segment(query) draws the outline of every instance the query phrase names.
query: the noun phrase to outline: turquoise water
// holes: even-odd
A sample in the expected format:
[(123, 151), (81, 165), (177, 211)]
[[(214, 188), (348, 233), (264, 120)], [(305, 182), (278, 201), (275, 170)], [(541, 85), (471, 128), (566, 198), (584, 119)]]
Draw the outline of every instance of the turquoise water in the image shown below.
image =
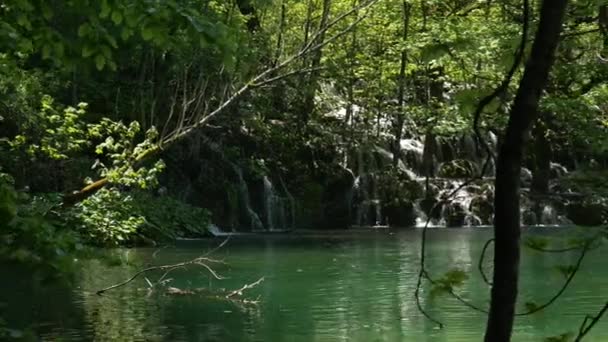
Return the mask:
[[(32, 326), (42, 341), (473, 341), (482, 339), (486, 319), (485, 314), (473, 311), (447, 296), (431, 298), (429, 285), (423, 288), (422, 305), (436, 318), (446, 325), (441, 330), (419, 313), (413, 297), (417, 278), (421, 230), (373, 231), (318, 233), (297, 233), (279, 236), (234, 237), (214, 255), (228, 264), (215, 268), (226, 280), (212, 280), (204, 269), (193, 267), (172, 272), (170, 285), (181, 289), (205, 287), (234, 289), (263, 277), (266, 281), (249, 292), (249, 298), (261, 297), (259, 306), (242, 306), (200, 295), (176, 296), (148, 292), (146, 282), (140, 279), (125, 287), (97, 296), (94, 291), (127, 278), (141, 266), (178, 262), (201, 255), (219, 241), (181, 241), (174, 247), (159, 249), (108, 250), (110, 256), (124, 260), (121, 266), (111, 266), (99, 260), (83, 261), (76, 284), (64, 287), (35, 285), (25, 274), (0, 270), (0, 309), (13, 329)], [(604, 303), (608, 290), (607, 245), (589, 253), (579, 274), (565, 294), (552, 306), (540, 313), (516, 319), (514, 341), (541, 341), (546, 337), (577, 330), (585, 315), (596, 312)], [(458, 291), (465, 298), (482, 307), (488, 306), (489, 290), (478, 274), (477, 265), (481, 247), (491, 235), (491, 229), (433, 229), (428, 232), (428, 269), (438, 277), (445, 271), (455, 268), (464, 270), (471, 276)], [(565, 254), (543, 254), (526, 250), (522, 257), (521, 303), (531, 300), (540, 303), (552, 296), (565, 279), (554, 266), (575, 263), (578, 256), (576, 252)], [(525, 235), (544, 235), (560, 241), (581, 235), (581, 231), (570, 229), (530, 229)], [(586, 341), (608, 341), (608, 319), (599, 323)], [(155, 279), (161, 274), (150, 274), (150, 281)]]

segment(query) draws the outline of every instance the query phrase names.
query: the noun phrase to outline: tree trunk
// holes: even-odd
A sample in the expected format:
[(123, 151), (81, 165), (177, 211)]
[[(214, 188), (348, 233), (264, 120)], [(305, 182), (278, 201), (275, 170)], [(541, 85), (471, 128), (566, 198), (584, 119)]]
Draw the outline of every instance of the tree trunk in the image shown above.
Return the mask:
[(536, 123), (533, 129), (534, 143), (534, 169), (531, 188), (534, 193), (544, 194), (548, 193), (549, 188), (550, 168), (552, 149), (550, 144), (546, 137), (547, 130), (546, 123), (540, 118)]
[[(398, 106), (396, 114), (394, 131), (395, 135), (395, 139), (393, 149), (393, 166), (397, 168), (401, 155), (401, 148), (400, 143), (402, 136), (405, 117), (404, 108), (404, 102), (406, 82), (405, 74), (407, 63), (407, 51), (405, 47), (401, 50), (401, 59), (399, 76), (398, 95)], [(403, 34), (402, 38), (404, 45), (407, 41), (411, 6), (404, 0), (403, 3)]]
[(608, 5), (601, 5), (599, 9), (598, 22), (599, 28), (601, 33), (603, 37), (603, 47), (601, 53), (603, 58), (608, 58)]
[[(301, 122), (304, 126), (308, 121), (314, 109), (314, 100), (318, 86), (318, 79), (320, 75), (320, 70), (314, 70), (320, 66), (322, 55), (322, 49), (317, 49), (311, 56), (311, 64), (310, 66), (313, 71), (310, 72), (307, 82), (304, 86), (305, 95), (303, 108), (301, 114)], [(323, 5), (321, 18), (319, 24), (319, 31), (326, 26), (329, 19), (331, 4), (331, 0), (323, 0)], [(314, 44), (320, 44), (324, 42), (325, 38), (325, 33), (321, 33)]]
[(545, 0), (542, 4), (539, 25), (529, 58), (511, 110), (504, 140), (499, 152), (497, 164), (495, 186), (495, 240), (493, 285), (491, 293), (491, 302), (485, 336), (485, 342), (510, 341), (512, 330), (518, 289), (520, 246), (519, 179), (526, 135), (532, 123), (538, 116), (537, 110), (542, 91), (546, 85), (550, 69), (554, 61), (567, 0)]
[(260, 27), (260, 22), (255, 10), (255, 8), (251, 0), (237, 0), (236, 3), (242, 15), (249, 16), (247, 20), (246, 25), (249, 31), (252, 32), (256, 31)]

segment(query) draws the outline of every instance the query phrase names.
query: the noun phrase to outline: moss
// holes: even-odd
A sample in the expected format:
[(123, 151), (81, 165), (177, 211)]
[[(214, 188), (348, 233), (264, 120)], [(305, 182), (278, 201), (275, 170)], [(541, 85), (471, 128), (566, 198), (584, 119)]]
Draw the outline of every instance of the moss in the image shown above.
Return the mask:
[(461, 159), (458, 159), (443, 163), (440, 167), (438, 172), (438, 176), (444, 178), (471, 178), (477, 174), (477, 168), (473, 162), (466, 160)]

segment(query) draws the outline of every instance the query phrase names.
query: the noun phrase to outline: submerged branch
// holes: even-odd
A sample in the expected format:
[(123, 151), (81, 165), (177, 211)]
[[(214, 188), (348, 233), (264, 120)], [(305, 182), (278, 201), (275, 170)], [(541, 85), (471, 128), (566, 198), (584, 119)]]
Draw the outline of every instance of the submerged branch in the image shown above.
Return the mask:
[(243, 295), (243, 291), (254, 288), (255, 287), (264, 281), (265, 277), (261, 277), (261, 278), (254, 282), (249, 284), (247, 284), (240, 288), (229, 293), (225, 296), (228, 300), (229, 299), (236, 296), (241, 296)]
[(207, 269), (213, 277), (219, 280), (223, 278), (214, 271), (208, 264), (209, 263), (224, 264), (224, 262), (219, 260), (212, 259), (205, 257), (198, 257), (188, 261), (167, 265), (154, 266), (143, 269), (137, 272), (130, 278), (122, 282), (118, 283), (97, 291), (96, 292), (97, 295), (101, 295), (106, 292), (126, 285), (130, 283), (139, 277), (149, 272), (156, 271), (165, 271), (167, 273), (174, 269), (179, 268), (195, 265), (201, 266)]

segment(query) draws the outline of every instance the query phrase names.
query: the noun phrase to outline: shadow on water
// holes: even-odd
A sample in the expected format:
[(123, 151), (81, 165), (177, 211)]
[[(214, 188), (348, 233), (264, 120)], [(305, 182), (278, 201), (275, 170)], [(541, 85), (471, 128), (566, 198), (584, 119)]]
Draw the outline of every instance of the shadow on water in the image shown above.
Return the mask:
[[(222, 239), (177, 242), (174, 247), (157, 250), (147, 248), (107, 251), (124, 262), (115, 267), (99, 260), (83, 261), (75, 286), (39, 286), (30, 281), (26, 273), (2, 268), (0, 276), (11, 281), (0, 282), (0, 303), (6, 304), (2, 309), (11, 327), (20, 328), (33, 326), (44, 340), (95, 341), (468, 341), (481, 339), (485, 323), (485, 315), (467, 309), (449, 297), (430, 297), (430, 288), (425, 286), (422, 293), (422, 305), (434, 316), (445, 323), (445, 329), (439, 330), (417, 311), (413, 296), (418, 268), (420, 230), (389, 230), (346, 232), (294, 232), (290, 234), (234, 237), (214, 255), (229, 264), (216, 270), (228, 279), (214, 280), (202, 269), (177, 270), (171, 274), (171, 285), (180, 288), (236, 288), (264, 276), (266, 280), (249, 294), (254, 298), (260, 296), (262, 301), (258, 307), (243, 308), (228, 302), (201, 296), (172, 296), (148, 293), (144, 279), (100, 297), (94, 291), (127, 278), (143, 265), (178, 262), (196, 257), (218, 244)], [(588, 255), (580, 275), (556, 305), (537, 315), (518, 319), (514, 341), (529, 341), (576, 330), (584, 315), (594, 311), (603, 297), (601, 288), (608, 288), (608, 273), (601, 260), (607, 249), (601, 248)], [(465, 298), (482, 307), (487, 307), (489, 289), (483, 283), (476, 269), (482, 245), (491, 235), (491, 229), (432, 229), (428, 236), (428, 267), (437, 277), (454, 267), (465, 271), (471, 276), (458, 291)], [(564, 278), (554, 269), (557, 265), (574, 263), (578, 254), (545, 255), (524, 250), (522, 258), (521, 303), (531, 300), (541, 302), (559, 288)], [(569, 237), (581, 234), (577, 229), (528, 229), (525, 234)], [(590, 340), (608, 337), (608, 326), (600, 323)]]

